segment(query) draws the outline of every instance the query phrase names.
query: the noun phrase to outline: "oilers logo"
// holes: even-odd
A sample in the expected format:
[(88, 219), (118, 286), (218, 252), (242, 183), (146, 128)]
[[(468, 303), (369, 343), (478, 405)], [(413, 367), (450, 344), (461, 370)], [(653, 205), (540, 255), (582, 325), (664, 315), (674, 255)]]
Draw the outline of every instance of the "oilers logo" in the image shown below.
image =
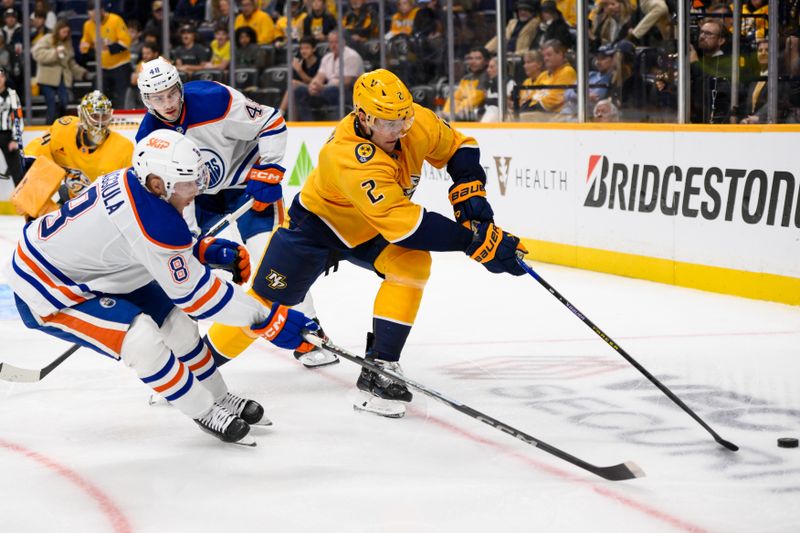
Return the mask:
[(358, 161), (363, 164), (370, 160), (374, 156), (375, 152), (375, 148), (372, 144), (366, 143), (361, 143), (356, 146), (355, 150), (355, 154)]
[(208, 189), (210, 190), (218, 186), (222, 181), (226, 174), (226, 170), (225, 163), (221, 156), (213, 150), (209, 148), (201, 148), (201, 150), (205, 164), (209, 172), (209, 182)]
[(108, 297), (101, 297), (99, 300), (100, 305), (104, 308), (111, 308), (115, 306), (117, 302), (113, 299)]

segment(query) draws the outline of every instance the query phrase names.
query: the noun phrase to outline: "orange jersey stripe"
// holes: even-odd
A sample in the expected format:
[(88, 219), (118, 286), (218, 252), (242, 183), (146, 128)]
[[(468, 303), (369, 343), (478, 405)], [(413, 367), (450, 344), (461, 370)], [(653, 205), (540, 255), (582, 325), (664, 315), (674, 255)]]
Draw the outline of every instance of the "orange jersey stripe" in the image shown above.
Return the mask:
[(208, 292), (199, 299), (192, 305), (183, 309), (184, 313), (190, 314), (200, 308), (206, 303), (217, 293), (220, 288), (222, 284), (219, 278), (215, 278), (215, 280), (212, 285)]
[(116, 354), (120, 354), (126, 332), (97, 326), (79, 318), (62, 312), (59, 312), (43, 318), (44, 323), (52, 323), (59, 324), (76, 331), (95, 340)]
[(189, 370), (193, 372), (205, 366), (209, 361), (211, 357), (211, 353), (210, 350), (206, 350), (206, 355), (203, 359), (203, 360), (189, 367)]
[(65, 286), (55, 284), (44, 271), (33, 262), (23, 251), (20, 245), (17, 246), (17, 254), (25, 263), (36, 274), (38, 278), (50, 287), (57, 290), (74, 302), (79, 303), (86, 301), (86, 298), (77, 295)]
[(176, 359), (179, 369), (175, 376), (168, 382), (162, 385), (157, 387), (153, 387), (153, 390), (160, 393), (170, 388), (179, 382), (185, 372), (186, 368), (180, 361)]
[(262, 133), (276, 128), (285, 124), (283, 117), (280, 117), (279, 119), (270, 125), (262, 129), (259, 133)]
[[(166, 244), (151, 238), (145, 229), (140, 217), (134, 200), (131, 192), (127, 184), (127, 180), (123, 179), (120, 182), (129, 199), (132, 210), (142, 234), (151, 242), (162, 248), (177, 250), (182, 250), (188, 248), (188, 246), (175, 246)], [(127, 169), (122, 174), (123, 177), (127, 171)]]

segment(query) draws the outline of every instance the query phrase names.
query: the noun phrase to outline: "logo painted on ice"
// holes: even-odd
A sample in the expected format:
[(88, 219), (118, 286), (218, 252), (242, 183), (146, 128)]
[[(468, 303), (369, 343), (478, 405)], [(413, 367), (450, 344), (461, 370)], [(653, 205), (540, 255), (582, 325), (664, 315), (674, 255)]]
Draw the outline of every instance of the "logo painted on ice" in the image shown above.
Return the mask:
[(226, 174), (225, 162), (219, 154), (212, 149), (203, 147), (201, 149), (206, 167), (208, 168), (210, 180), (209, 181), (208, 189), (212, 189), (221, 183)]

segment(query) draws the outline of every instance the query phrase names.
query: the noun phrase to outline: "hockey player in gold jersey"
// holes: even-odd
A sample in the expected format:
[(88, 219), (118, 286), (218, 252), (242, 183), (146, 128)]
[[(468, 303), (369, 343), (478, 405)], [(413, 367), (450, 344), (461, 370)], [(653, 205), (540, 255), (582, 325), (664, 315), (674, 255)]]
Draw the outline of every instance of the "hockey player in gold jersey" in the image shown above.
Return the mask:
[[(31, 176), (20, 186), (31, 187), (55, 188), (59, 190), (60, 203), (74, 197), (98, 177), (118, 169), (130, 166), (133, 150), (133, 143), (122, 135), (109, 129), (109, 125), (113, 114), (113, 109), (110, 100), (98, 90), (85, 94), (80, 103), (77, 116), (64, 116), (54, 122), (47, 133), (41, 137), (30, 142), (25, 148), (26, 157), (44, 157), (54, 162), (66, 171), (64, 182), (59, 184), (41, 183), (47, 177)], [(34, 217), (41, 214), (42, 207), (46, 211), (58, 208), (54, 202), (46, 206), (26, 206), (26, 214)]]
[[(373, 333), (368, 334), (366, 357), (399, 373), (398, 359), (413, 324), (430, 271), (431, 251), (462, 251), (494, 273), (525, 274), (516, 259), (527, 252), (516, 237), (495, 226), (485, 190), (485, 177), (476, 140), (457, 131), (429, 110), (414, 103), (406, 86), (391, 72), (380, 69), (363, 75), (354, 83), (354, 111), (341, 120), (319, 154), (319, 162), (289, 209), (290, 225), (275, 232), (254, 278), (251, 294), (262, 301), (293, 305), (301, 301), (313, 282), (332, 265), (342, 259), (376, 272), (383, 280), (374, 303)], [(404, 385), (364, 369), (356, 382), (362, 392), (354, 407), (390, 417), (404, 416), (404, 404), (413, 397)], [(438, 169), (445, 166), (454, 183), (449, 191), (456, 222), (411, 202), (425, 160)], [(209, 345), (220, 363), (241, 353), (255, 339), (239, 328), (214, 324), (208, 334)]]

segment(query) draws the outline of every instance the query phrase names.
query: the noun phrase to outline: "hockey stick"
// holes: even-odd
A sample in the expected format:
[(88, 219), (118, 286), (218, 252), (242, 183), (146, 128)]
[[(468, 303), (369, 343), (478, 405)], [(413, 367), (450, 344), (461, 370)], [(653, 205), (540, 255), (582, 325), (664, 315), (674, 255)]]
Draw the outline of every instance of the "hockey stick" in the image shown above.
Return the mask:
[[(82, 346), (78, 344), (74, 344), (51, 363), (40, 369), (28, 369), (14, 366), (8, 363), (0, 362), (0, 380), (15, 382), (31, 383), (40, 381), (53, 370), (62, 363)], [(216, 235), (236, 220), (245, 213), (252, 207), (254, 200), (250, 197), (243, 205), (233, 212), (227, 215), (219, 221), (206, 232), (205, 237)]]
[(607, 467), (599, 467), (586, 462), (513, 427), (507, 425), (492, 417), (450, 398), (430, 388), (407, 377), (383, 368), (362, 357), (358, 356), (323, 339), (313, 334), (305, 335), (307, 341), (323, 349), (350, 361), (360, 366), (390, 379), (401, 382), (438, 401), (462, 413), (559, 458), (605, 479), (615, 481), (644, 477), (644, 473), (639, 466), (630, 461)]
[(670, 390), (633, 358), (612, 339), (574, 306), (546, 281), (542, 278), (522, 259), (518, 258), (519, 265), (575, 315), (582, 321), (610, 346), (623, 357), (668, 397), (694, 419), (711, 434), (717, 443), (732, 451), (738, 451), (739, 447), (733, 443), (722, 438), (691, 409)]

